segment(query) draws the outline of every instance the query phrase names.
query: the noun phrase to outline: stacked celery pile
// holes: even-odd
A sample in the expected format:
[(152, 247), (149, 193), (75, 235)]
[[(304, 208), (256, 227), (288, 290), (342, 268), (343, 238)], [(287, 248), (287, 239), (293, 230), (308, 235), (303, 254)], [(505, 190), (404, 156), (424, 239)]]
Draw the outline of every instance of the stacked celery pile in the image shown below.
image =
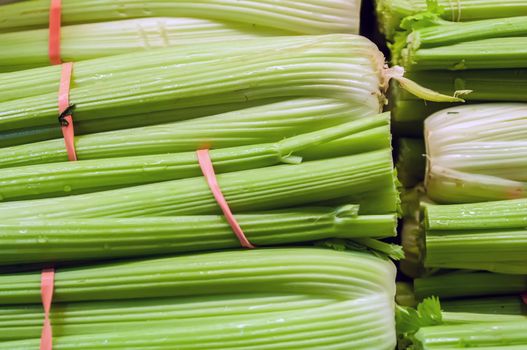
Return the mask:
[[(38, 349), (44, 316), (40, 293), (41, 268), (55, 266), (55, 292), (51, 313), (55, 349), (367, 349), (390, 350), (395, 347), (395, 266), (390, 260), (402, 258), (402, 248), (381, 239), (395, 237), (399, 199), (392, 157), (389, 113), (382, 113), (389, 76), (383, 55), (371, 41), (358, 35), (359, 1), (79, 1), (63, 3), (63, 59), (74, 60), (71, 90), (77, 161), (69, 163), (56, 113), (60, 66), (47, 66), (46, 47), (48, 1), (33, 0), (1, 7), (0, 38), (9, 48), (0, 55), (0, 66), (8, 72), (0, 74), (0, 153), (0, 329), (0, 349)], [(208, 148), (221, 190), (236, 218), (255, 250), (242, 250), (202, 174), (195, 150)]]
[(527, 253), (527, 157), (527, 134), (526, 75), (527, 1), (387, 1), (378, 0), (377, 7), (381, 29), (389, 39), (393, 62), (405, 68), (407, 77), (442, 93), (458, 92), (469, 103), (448, 108), (420, 101), (394, 85), (390, 105), (397, 135), (404, 136), (398, 140), (397, 168), (400, 180), (405, 187), (402, 197), (403, 219), (401, 239), (406, 256), (400, 265), (401, 272), (413, 279), (413, 285), (400, 285), (398, 302), (413, 307), (422, 302), (417, 309), (399, 308), (397, 312), (400, 349), (450, 349), (473, 348), (491, 350), (513, 350), (527, 348)]
[[(337, 33), (357, 34), (359, 30), (359, 20), (361, 4), (359, 0), (336, 0), (318, 1), (314, 0), (292, 1), (253, 0), (240, 2), (235, 0), (178, 1), (168, 0), (157, 1), (117, 0), (100, 1), (94, 0), (63, 1), (62, 9), (61, 50), (63, 61), (76, 61), (136, 51), (144, 51), (156, 48), (192, 45), (207, 43), (221, 43), (273, 36), (310, 35)], [(50, 0), (30, 0), (2, 6), (0, 26), (0, 41), (4, 48), (0, 54), (0, 71), (11, 71), (48, 65), (48, 12)]]
[(445, 312), (439, 326), (422, 324), (419, 331), (407, 332), (406, 337), (416, 349), (449, 349), (470, 347), (507, 350), (520, 349), (526, 346), (527, 310), (525, 306), (527, 285), (527, 212), (526, 187), (527, 105), (518, 103), (493, 103), (454, 107), (435, 113), (425, 121), (426, 167), (424, 186), (407, 191), (403, 198), (405, 217), (402, 239), (407, 258), (401, 265), (403, 272), (415, 278), (414, 290), (417, 301), (432, 295), (441, 298)]

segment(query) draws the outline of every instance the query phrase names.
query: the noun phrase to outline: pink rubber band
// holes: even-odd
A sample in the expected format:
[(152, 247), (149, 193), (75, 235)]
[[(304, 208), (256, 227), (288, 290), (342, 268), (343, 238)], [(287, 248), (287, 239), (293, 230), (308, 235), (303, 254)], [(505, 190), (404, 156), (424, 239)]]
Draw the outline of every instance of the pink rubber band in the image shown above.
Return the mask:
[(255, 247), (249, 242), (239, 224), (233, 215), (227, 202), (219, 186), (209, 153), (209, 149), (197, 150), (197, 155), (200, 167), (211, 191), (222, 211), (227, 221), (243, 247), (251, 249)]
[(52, 65), (57, 65), (62, 63), (61, 58), (61, 0), (51, 0), (49, 15), (49, 31), (48, 52), (49, 60)]
[[(73, 64), (72, 62), (62, 64), (61, 76), (58, 101), (59, 109), (59, 115), (61, 115), (70, 107), (69, 96)], [(64, 116), (65, 125), (61, 126), (69, 161), (76, 161), (77, 159), (76, 151), (74, 141), (74, 127), (72, 115), (71, 114)]]
[(42, 302), (44, 310), (44, 322), (42, 330), (41, 340), (40, 345), (40, 350), (52, 350), (52, 330), (50, 318), (50, 313), (54, 290), (54, 279), (55, 273), (54, 269), (50, 268), (51, 269), (43, 269), (41, 276), (41, 294)]

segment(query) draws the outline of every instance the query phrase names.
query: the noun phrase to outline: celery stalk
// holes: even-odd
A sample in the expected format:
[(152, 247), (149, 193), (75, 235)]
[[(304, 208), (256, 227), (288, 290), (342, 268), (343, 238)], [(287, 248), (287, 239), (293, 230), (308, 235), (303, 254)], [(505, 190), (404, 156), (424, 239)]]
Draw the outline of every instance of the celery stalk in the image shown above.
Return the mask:
[(441, 304), (444, 311), (454, 313), (492, 314), (509, 315), (527, 315), (527, 305), (522, 300), (520, 296), (504, 296), (500, 297), (467, 298), (460, 299), (446, 300), (442, 300)]
[[(271, 167), (220, 174), (217, 177), (224, 194), (234, 212), (275, 209), (341, 198), (350, 197), (348, 203), (369, 203), (370, 214), (383, 214), (376, 207), (394, 207), (397, 203), (397, 194), (395, 190), (393, 166), (390, 149), (385, 149), (361, 154), (324, 160), (307, 162), (295, 165), (280, 165)], [(103, 216), (118, 217), (149, 216), (161, 216), (217, 213), (219, 209), (203, 176), (93, 193), (66, 197), (14, 202), (7, 202), (0, 204), (0, 216), (13, 218), (56, 217), (70, 216), (87, 218)], [(390, 191), (389, 196), (373, 197), (379, 190)]]
[[(244, 145), (273, 142), (302, 133), (306, 133), (373, 115), (369, 109), (351, 104), (341, 100), (321, 98), (300, 98), (223, 113), (219, 112), (209, 116), (171, 123), (85, 135), (76, 136), (75, 140), (77, 155), (81, 160), (192, 151), (205, 146), (213, 148), (235, 147)], [(2, 157), (0, 167), (7, 167), (68, 161), (63, 138), (35, 143), (28, 143), (27, 137), (22, 137), (19, 141), (27, 144), (2, 148)], [(373, 150), (379, 143), (381, 148), (389, 147), (389, 140), (385, 140), (386, 127), (381, 126), (373, 130), (356, 135), (356, 141), (352, 149)], [(54, 132), (61, 133), (56, 127), (50, 127)], [(317, 147), (317, 152), (326, 147)], [(347, 147), (346, 152), (352, 151)]]
[(437, 296), (441, 298), (450, 298), (474, 296), (487, 296), (520, 294), (527, 290), (527, 276), (523, 275), (511, 275), (486, 272), (456, 272), (446, 274), (422, 278), (418, 278), (414, 280), (414, 289), (417, 297), (421, 299), (428, 296)]
[(509, 346), (524, 346), (527, 342), (527, 320), (520, 320), (511, 322), (502, 322), (496, 321), (489, 324), (483, 323), (477, 323), (458, 325), (443, 325), (421, 328), (414, 336), (416, 343), (416, 349), (430, 350), (435, 349), (464, 349), (468, 347), (481, 349), (486, 347), (492, 349), (508, 349)]
[[(505, 1), (493, 0), (445, 0), (431, 1), (429, 5), (427, 0), (376, 0), (377, 6), (377, 13), (379, 17), (380, 28), (389, 38), (393, 37), (394, 32), (398, 29), (401, 22), (405, 17), (418, 14), (423, 12), (430, 11), (439, 15), (444, 19), (457, 22), (464, 21), (470, 22), (476, 20), (521, 16), (527, 15), (527, 2), (524, 0), (509, 0)], [(433, 4), (437, 4), (439, 8), (433, 8)]]
[[(156, 182), (202, 176), (201, 170), (195, 152), (165, 154), (77, 161), (0, 169), (0, 179), (1, 195), (4, 200), (16, 200), (52, 197), (98, 191)], [(297, 156), (297, 152), (307, 148), (316, 148), (320, 145), (338, 138), (350, 136), (380, 125), (389, 126), (389, 114), (361, 119), (311, 133), (303, 134), (274, 143), (260, 144), (225, 149), (211, 150), (210, 155), (217, 173), (221, 173), (272, 166), (277, 164), (300, 163), (302, 158)], [(389, 133), (387, 129), (384, 139), (389, 140)]]
[(426, 251), (425, 266), (439, 268), (453, 268), (481, 270), (486, 270), (504, 273), (527, 274), (527, 258), (525, 254), (527, 247), (527, 233), (525, 229), (527, 222), (526, 210), (527, 206), (527, 199), (505, 201), (451, 205), (427, 205), (424, 209), (424, 220), (426, 232)]
[[(0, 238), (3, 242), (0, 252), (0, 265), (72, 261), (155, 255), (208, 250), (235, 248), (240, 246), (229, 225), (222, 216), (208, 215), (194, 216), (129, 218), (59, 219), (8, 220), (0, 224)], [(376, 215), (358, 215), (358, 206), (349, 205), (334, 209), (328, 208), (304, 208), (264, 213), (235, 214), (237, 219), (251, 243), (258, 246), (271, 246), (313, 241), (331, 238), (351, 239), (370, 238), (381, 238), (395, 236), (396, 222), (396, 214)]]

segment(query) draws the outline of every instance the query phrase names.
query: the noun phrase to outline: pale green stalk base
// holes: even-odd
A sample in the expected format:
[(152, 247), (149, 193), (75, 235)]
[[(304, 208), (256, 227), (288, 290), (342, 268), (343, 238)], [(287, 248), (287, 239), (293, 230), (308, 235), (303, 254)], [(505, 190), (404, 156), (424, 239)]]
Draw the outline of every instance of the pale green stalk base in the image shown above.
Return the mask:
[(426, 180), (427, 193), (433, 200), (443, 203), (457, 203), (522, 198), (527, 195), (527, 104), (515, 103), (497, 103), (454, 107), (435, 113), (425, 121), (425, 134), (428, 164)]

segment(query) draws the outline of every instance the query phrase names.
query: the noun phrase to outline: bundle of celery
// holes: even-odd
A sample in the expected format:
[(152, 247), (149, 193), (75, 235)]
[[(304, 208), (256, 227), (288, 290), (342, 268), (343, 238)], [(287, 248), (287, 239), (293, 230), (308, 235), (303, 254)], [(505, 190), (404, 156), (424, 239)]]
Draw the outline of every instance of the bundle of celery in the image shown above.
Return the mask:
[[(76, 134), (81, 134), (195, 118), (283, 100), (306, 97), (316, 97), (344, 99), (362, 113), (377, 114), (382, 107), (386, 82), (383, 56), (373, 43), (362, 37), (353, 35), (327, 35), (323, 36), (309, 36), (265, 38), (255, 40), (237, 41), (229, 45), (221, 43), (160, 49), (79, 62), (74, 68), (70, 100), (76, 107), (74, 114)], [(0, 98), (0, 141), (3, 146), (13, 145), (59, 137), (57, 117), (57, 93), (61, 67), (54, 66), (0, 75), (0, 83), (5, 91)]]
[(461, 22), (495, 18), (501, 18), (527, 15), (527, 1), (523, 0), (508, 0), (504, 1), (492, 0), (376, 0), (376, 6), (380, 29), (390, 40), (400, 27), (401, 21), (406, 17), (423, 13), (434, 13), (444, 19), (454, 22)]
[[(395, 329), (394, 320), (395, 268), (389, 261), (364, 252), (336, 252), (329, 249), (280, 249), (213, 253), (71, 269), (59, 269), (56, 274), (55, 309), (64, 311), (53, 314), (53, 322), (60, 326), (54, 330), (54, 345), (61, 349), (89, 349), (106, 347), (144, 349), (209, 349), (213, 348), (276, 349), (393, 349), (395, 345)], [(4, 305), (0, 313), (0, 319), (3, 329), (10, 329), (9, 335), (3, 333), (0, 349), (34, 349), (39, 343), (39, 333), (34, 324), (39, 322), (35, 304), (39, 302), (39, 273), (0, 275), (0, 303)], [(168, 299), (142, 300), (136, 298), (154, 298), (172, 297)], [(72, 302), (106, 300), (93, 303), (68, 303)], [(20, 304), (8, 308), (6, 304)]]
[[(466, 92), (462, 97), (468, 101), (527, 101), (522, 89), (527, 85), (527, 54), (525, 42), (527, 38), (527, 2), (524, 3), (524, 11), (509, 15), (514, 17), (502, 18), (499, 11), (488, 19), (465, 22), (451, 22), (440, 19), (437, 14), (425, 13), (405, 18), (401, 24), (403, 31), (398, 32), (391, 47), (393, 62), (402, 65), (410, 73), (406, 76), (419, 83), (427, 85), (439, 92), (447, 94), (456, 91)], [(400, 123), (398, 130), (407, 135), (414, 135), (420, 131), (421, 122), (427, 115), (440, 109), (439, 105), (427, 105), (401, 90), (395, 89), (393, 93), (394, 119)]]
[(527, 195), (527, 104), (486, 104), (455, 107), (440, 111), (425, 120), (425, 136), (428, 163), (426, 178), (427, 194), (435, 201), (445, 203), (461, 203), (505, 199), (522, 198)]
[(417, 310), (409, 308), (398, 307), (396, 314), (398, 333), (400, 340), (400, 348), (411, 350), (448, 350), (472, 348), (491, 350), (519, 350), (524, 348), (527, 341), (527, 317), (518, 315), (497, 315), (473, 313), (442, 312), (438, 299), (430, 298), (418, 305)]
[[(122, 16), (118, 16), (117, 21), (92, 23), (66, 26), (61, 28), (61, 56), (63, 61), (77, 61), (137, 51), (142, 51), (164, 47), (195, 45), (217, 42), (224, 42), (272, 36), (337, 33), (358, 33), (358, 11), (350, 7), (348, 15), (343, 11), (335, 12), (335, 21), (341, 21), (341, 26), (326, 27), (320, 23), (313, 22), (311, 27), (302, 26), (287, 28), (288, 21), (281, 21), (270, 26), (256, 26), (253, 12), (246, 18), (235, 17), (233, 21), (223, 21), (199, 18), (199, 14), (193, 14), (192, 18), (151, 17), (147, 18), (122, 20)], [(30, 30), (0, 34), (0, 39), (5, 49), (0, 54), (0, 71), (12, 71), (49, 65), (48, 48), (49, 30), (43, 29)], [(291, 14), (291, 20), (305, 20), (306, 11)], [(360, 1), (350, 0), (343, 6), (359, 7)], [(322, 13), (312, 13), (313, 17), (323, 20)], [(331, 4), (324, 3), (319, 5), (329, 10)], [(281, 6), (294, 6), (291, 1)], [(0, 22), (4, 20), (3, 15), (7, 11), (0, 14)], [(241, 2), (235, 5), (242, 8)], [(5, 11), (6, 5), (0, 8)], [(32, 2), (27, 0), (26, 6)], [(172, 7), (178, 4), (173, 2)]]
[[(187, 17), (205, 19), (224, 22), (228, 25), (249, 25), (254, 27), (258, 30), (273, 29), (296, 34), (359, 33), (360, 8), (361, 2), (357, 0), (305, 0), (301, 1), (291, 0), (249, 0), (245, 1), (231, 0), (205, 0), (197, 1), (175, 0), (156, 0), (152, 1), (132, 0), (77, 0), (64, 2), (62, 6), (62, 24), (67, 25), (149, 17)], [(18, 31), (27, 29), (42, 28), (47, 28), (50, 2), (46, 0), (30, 0), (3, 6), (0, 12), (0, 32)]]

